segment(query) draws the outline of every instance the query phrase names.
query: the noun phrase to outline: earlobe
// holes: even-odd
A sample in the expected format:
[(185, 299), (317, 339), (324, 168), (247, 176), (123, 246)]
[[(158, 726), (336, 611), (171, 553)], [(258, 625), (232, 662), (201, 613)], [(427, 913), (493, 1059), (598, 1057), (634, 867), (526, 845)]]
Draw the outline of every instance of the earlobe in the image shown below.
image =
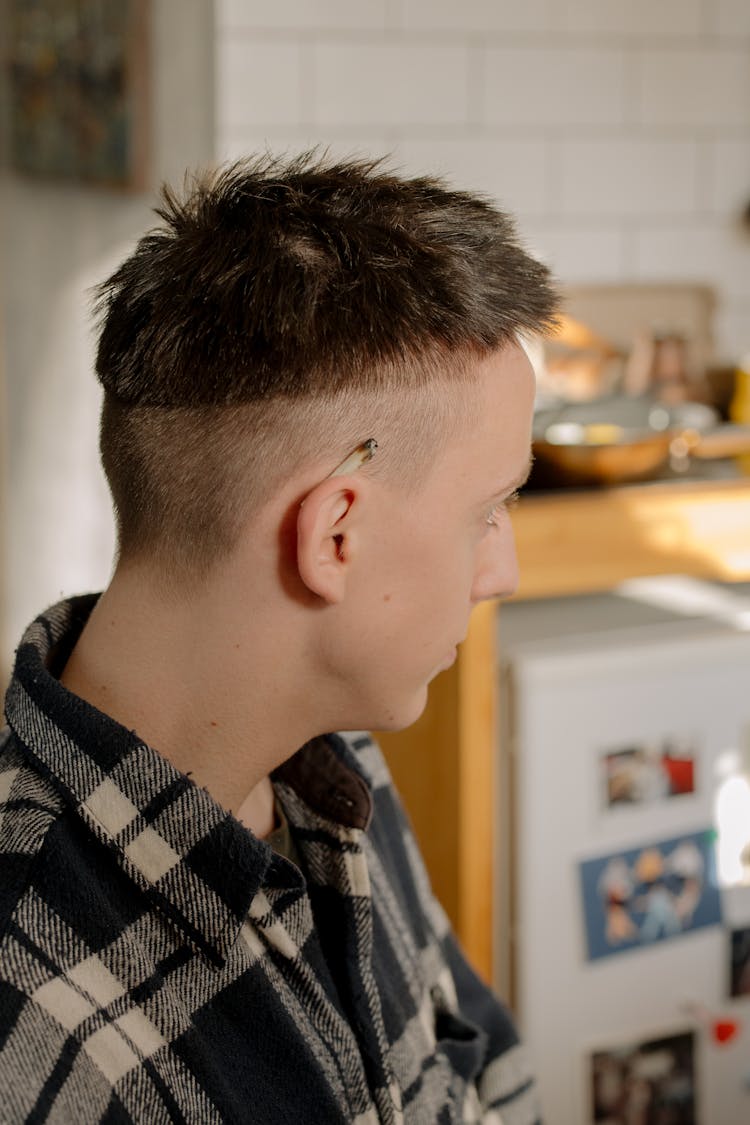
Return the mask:
[(357, 492), (340, 479), (331, 479), (323, 482), (309, 493), (300, 507), (297, 519), (297, 564), (300, 577), (308, 589), (329, 604), (338, 604), (344, 596), (349, 567), (349, 558), (352, 544), (351, 513), (356, 501)]

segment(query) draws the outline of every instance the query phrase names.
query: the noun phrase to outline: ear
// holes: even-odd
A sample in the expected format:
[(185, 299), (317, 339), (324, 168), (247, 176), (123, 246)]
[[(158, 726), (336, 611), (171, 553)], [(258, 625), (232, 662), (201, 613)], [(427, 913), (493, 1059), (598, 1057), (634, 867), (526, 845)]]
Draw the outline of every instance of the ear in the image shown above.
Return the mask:
[(356, 543), (353, 514), (361, 499), (362, 484), (347, 477), (334, 477), (323, 481), (306, 496), (299, 509), (297, 520), (297, 563), (300, 577), (309, 590), (329, 604), (337, 604), (344, 598), (353, 549)]

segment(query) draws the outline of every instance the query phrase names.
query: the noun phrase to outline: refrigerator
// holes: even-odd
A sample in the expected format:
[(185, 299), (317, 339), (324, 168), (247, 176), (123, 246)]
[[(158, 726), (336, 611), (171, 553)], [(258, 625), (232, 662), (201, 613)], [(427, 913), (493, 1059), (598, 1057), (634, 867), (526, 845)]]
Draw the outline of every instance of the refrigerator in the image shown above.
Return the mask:
[(750, 601), (747, 588), (729, 589), (684, 578), (631, 582), (613, 594), (504, 605), (498, 616), (501, 688), (495, 946), (496, 986), (512, 1002), (539, 1081), (547, 1125), (748, 1125), (750, 1118)]

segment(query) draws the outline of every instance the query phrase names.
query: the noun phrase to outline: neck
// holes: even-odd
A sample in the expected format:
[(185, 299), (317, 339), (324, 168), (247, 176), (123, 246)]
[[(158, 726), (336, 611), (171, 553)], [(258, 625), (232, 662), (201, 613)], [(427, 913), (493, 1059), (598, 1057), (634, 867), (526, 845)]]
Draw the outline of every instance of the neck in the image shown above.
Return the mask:
[[(265, 836), (273, 829), (273, 792), (268, 774), (318, 732), (314, 716), (305, 712), (299, 701), (315, 695), (304, 690), (305, 669), (295, 666), (293, 651), (283, 651), (283, 638), (289, 631), (270, 619), (267, 597), (239, 604), (222, 596), (222, 585), (210, 584), (187, 600), (167, 600), (134, 569), (120, 568), (95, 608), (60, 678), (64, 686), (140, 736), (259, 836)], [(268, 671), (281, 666), (287, 670), (284, 690)]]

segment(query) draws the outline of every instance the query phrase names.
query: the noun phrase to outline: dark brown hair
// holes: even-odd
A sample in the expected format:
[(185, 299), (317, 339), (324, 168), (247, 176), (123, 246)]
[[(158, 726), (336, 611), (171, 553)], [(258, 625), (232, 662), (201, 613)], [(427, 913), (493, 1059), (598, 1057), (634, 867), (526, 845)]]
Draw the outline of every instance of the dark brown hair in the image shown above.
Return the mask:
[(254, 428), (267, 440), (269, 419), (278, 427), (284, 401), (291, 406), (357, 392), (378, 394), (423, 387), (465, 353), (486, 353), (523, 334), (546, 330), (553, 320), (557, 300), (546, 269), (519, 246), (511, 220), (482, 197), (454, 190), (432, 178), (403, 179), (373, 160), (332, 163), (310, 153), (285, 163), (267, 156), (234, 164), (190, 181), (182, 200), (166, 187), (158, 212), (163, 224), (143, 237), (133, 253), (99, 289), (101, 327), (96, 370), (105, 391), (101, 444), (103, 460), (117, 511), (121, 555), (154, 545), (182, 537), (184, 565), (204, 563), (232, 543), (227, 491), (239, 485), (226, 466), (233, 444), (252, 445)]

